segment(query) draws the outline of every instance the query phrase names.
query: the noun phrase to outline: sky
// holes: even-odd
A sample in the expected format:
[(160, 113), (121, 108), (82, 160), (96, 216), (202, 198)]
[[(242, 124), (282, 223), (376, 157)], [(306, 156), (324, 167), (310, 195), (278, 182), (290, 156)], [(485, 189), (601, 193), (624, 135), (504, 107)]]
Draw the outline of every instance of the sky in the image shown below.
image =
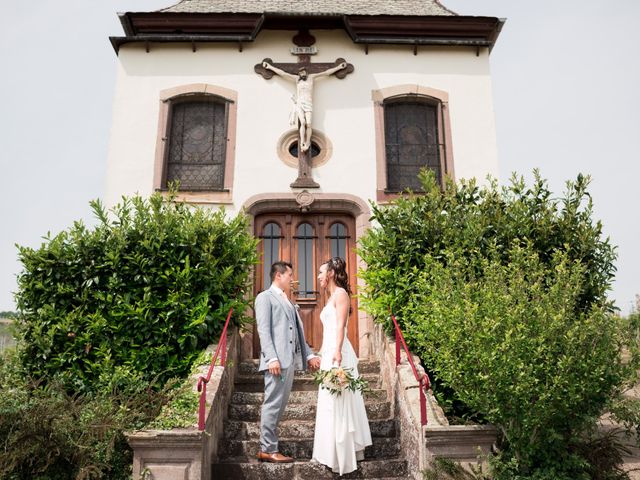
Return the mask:
[[(622, 312), (628, 314), (640, 289), (640, 85), (640, 57), (639, 0), (441, 0), (444, 5), (461, 14), (507, 18), (507, 22), (491, 55), (491, 63), (501, 181), (506, 182), (514, 171), (530, 179), (533, 168), (539, 168), (554, 193), (561, 196), (566, 182), (581, 173), (591, 175), (595, 217), (603, 222), (605, 234), (618, 249), (617, 274), (610, 295)], [(173, 4), (172, 0), (40, 0), (36, 2), (7, 2), (3, 7), (3, 27), (0, 31), (0, 92), (4, 95), (0, 104), (0, 169), (3, 200), (0, 204), (0, 310), (13, 310), (17, 275), (20, 270), (15, 243), (37, 248), (48, 231), (54, 234), (69, 228), (76, 219), (92, 225), (89, 200), (104, 197), (108, 146), (117, 59), (107, 36), (123, 34), (116, 12), (153, 10)]]

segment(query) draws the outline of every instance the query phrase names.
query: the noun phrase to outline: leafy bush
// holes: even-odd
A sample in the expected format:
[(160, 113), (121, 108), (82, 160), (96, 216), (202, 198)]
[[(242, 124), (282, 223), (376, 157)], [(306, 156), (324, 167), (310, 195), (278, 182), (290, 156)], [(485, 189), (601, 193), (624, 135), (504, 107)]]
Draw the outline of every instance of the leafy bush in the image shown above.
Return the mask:
[(458, 409), (457, 414), (475, 415), (497, 424), (503, 435), (502, 454), (494, 464), (495, 478), (577, 479), (588, 478), (589, 462), (579, 449), (572, 449), (569, 444), (589, 428), (631, 377), (635, 363), (623, 363), (622, 351), (629, 338), (629, 329), (612, 314), (613, 307), (605, 296), (614, 274), (615, 250), (602, 235), (600, 222), (592, 222), (592, 204), (587, 192), (588, 178), (579, 175), (575, 182), (568, 182), (565, 198), (555, 200), (536, 171), (534, 185), (528, 189), (522, 179), (513, 178), (511, 184), (500, 189), (494, 182), (481, 189), (473, 182), (447, 185), (442, 192), (432, 174), (421, 175), (425, 194), (398, 199), (390, 208), (373, 206), (373, 220), (379, 225), (361, 240), (361, 254), (368, 266), (361, 274), (366, 283), (361, 302), (380, 322), (388, 322), (388, 310), (391, 306), (398, 315), (410, 347), (418, 353), (447, 397), (435, 390), (440, 402)]
[(573, 439), (592, 425), (629, 375), (628, 366), (622, 362), (622, 348), (630, 333), (621, 327), (621, 323), (602, 306), (594, 306), (590, 312), (575, 312), (585, 268), (581, 264), (569, 262), (565, 252), (556, 252), (549, 266), (541, 262), (531, 245), (513, 246), (508, 253), (509, 263), (505, 265), (497, 254), (479, 258), (463, 257), (446, 250), (442, 253), (449, 259), (447, 267), (432, 258), (416, 282), (417, 294), (422, 300), (409, 315), (416, 320), (407, 326), (406, 334), (418, 344), (417, 352), (443, 382), (452, 388), (464, 403), (500, 428), (507, 451), (513, 455), (518, 472), (546, 469), (554, 473), (547, 478), (576, 480), (589, 467), (567, 447)]
[(588, 311), (594, 302), (611, 307), (605, 295), (615, 274), (615, 249), (608, 240), (602, 238), (602, 224), (592, 220), (592, 202), (587, 190), (590, 178), (579, 175), (575, 182), (567, 182), (567, 190), (563, 199), (553, 199), (544, 179), (535, 171), (535, 182), (529, 189), (522, 178), (512, 177), (510, 184), (500, 189), (495, 182), (481, 189), (473, 180), (456, 185), (449, 181), (443, 192), (431, 172), (421, 174), (425, 195), (401, 197), (389, 207), (372, 205), (373, 221), (378, 227), (369, 231), (360, 241), (360, 253), (368, 268), (362, 272), (367, 286), (362, 297), (365, 307), (379, 319), (387, 318), (390, 305), (399, 312), (413, 296), (413, 277), (425, 268), (425, 254), (431, 253), (445, 266), (447, 260), (440, 254), (444, 249), (454, 246), (461, 255), (484, 254), (490, 248), (497, 248), (506, 263), (509, 247), (516, 241), (529, 241), (543, 263), (549, 263), (557, 250), (566, 252), (570, 261), (583, 263), (585, 276), (578, 298), (578, 309)]
[[(246, 217), (240, 216), (227, 220), (224, 211), (214, 212), (165, 199), (158, 193), (147, 200), (135, 196), (114, 207), (109, 215), (97, 200), (91, 204), (99, 225), (90, 230), (77, 221), (72, 228), (52, 238), (48, 235), (40, 248), (19, 247), (19, 257), (25, 269), (18, 279), (17, 301), (21, 359), (27, 370), (35, 378), (60, 377), (69, 391), (82, 392), (97, 390), (119, 366), (142, 375), (143, 379), (162, 385), (168, 378), (185, 376), (199, 353), (219, 335), (229, 308), (241, 313), (246, 302), (244, 296), (252, 266), (256, 261), (256, 242), (248, 232)], [(236, 324), (243, 320), (240, 313), (233, 317)]]
[[(614, 399), (609, 407), (609, 411), (612, 415), (612, 419), (625, 428), (629, 432), (633, 432), (636, 437), (636, 441), (640, 440), (640, 398), (632, 391), (626, 391)], [(628, 316), (619, 320), (626, 323), (626, 328), (630, 331), (629, 340), (631, 347), (631, 352), (625, 352), (625, 357), (640, 349), (640, 295), (637, 295), (635, 307)], [(637, 385), (629, 385), (637, 388)]]
[(108, 478), (114, 480), (130, 480), (132, 461), (132, 453), (123, 434), (126, 430), (138, 429), (157, 416), (162, 405), (166, 403), (173, 393), (174, 381), (159, 389), (154, 388), (139, 375), (130, 374), (127, 380), (121, 377), (118, 388), (85, 395), (76, 395), (68, 393), (63, 385), (54, 379), (45, 386), (25, 376), (17, 359), (9, 354), (0, 357), (0, 436), (3, 440), (0, 452), (0, 478), (11, 480), (80, 480)]
[(184, 387), (184, 379), (207, 345), (216, 341), (230, 307), (235, 307), (234, 324), (242, 324), (249, 275), (256, 260), (256, 243), (249, 233), (244, 215), (228, 220), (223, 212), (198, 209), (154, 194), (148, 201), (137, 196), (125, 199), (108, 214), (98, 201), (91, 204), (99, 225), (90, 230), (80, 223), (54, 237), (47, 237), (39, 250), (19, 246), (19, 256), (24, 266), (16, 297), (18, 309), (18, 347), (0, 359), (0, 477), (15, 480), (102, 479), (121, 480), (130, 479), (133, 455), (122, 432), (143, 428), (159, 417), (163, 426), (192, 422), (195, 395)]

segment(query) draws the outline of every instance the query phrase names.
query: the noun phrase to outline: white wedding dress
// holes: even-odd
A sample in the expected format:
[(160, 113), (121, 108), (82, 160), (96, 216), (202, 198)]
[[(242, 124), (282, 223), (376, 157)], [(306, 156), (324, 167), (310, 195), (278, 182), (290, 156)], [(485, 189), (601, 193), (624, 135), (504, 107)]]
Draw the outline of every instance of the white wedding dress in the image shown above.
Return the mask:
[[(331, 468), (333, 472), (343, 475), (358, 469), (357, 460), (364, 459), (364, 448), (372, 443), (370, 430), (363, 397), (359, 391), (353, 392), (346, 390), (339, 395), (332, 395), (325, 389), (319, 386), (312, 459)], [(335, 351), (337, 332), (336, 306), (330, 298), (320, 315), (323, 326), (323, 341), (320, 353), (322, 357), (320, 368), (328, 371), (332, 366), (332, 358)], [(346, 327), (342, 350), (342, 367), (352, 369), (351, 374), (358, 377), (357, 363), (358, 358), (346, 335)]]

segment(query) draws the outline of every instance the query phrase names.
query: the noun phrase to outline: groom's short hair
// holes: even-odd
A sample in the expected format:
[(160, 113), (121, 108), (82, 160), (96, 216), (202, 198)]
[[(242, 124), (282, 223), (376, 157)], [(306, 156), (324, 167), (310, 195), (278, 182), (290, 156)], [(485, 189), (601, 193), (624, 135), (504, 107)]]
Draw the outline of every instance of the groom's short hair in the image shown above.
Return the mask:
[(274, 278), (275, 280), (276, 273), (282, 273), (280, 274), (286, 273), (287, 269), (289, 269), (293, 270), (293, 267), (291, 263), (283, 261), (278, 261), (274, 263), (273, 263), (271, 267), (270, 274), (270, 278), (273, 283)]

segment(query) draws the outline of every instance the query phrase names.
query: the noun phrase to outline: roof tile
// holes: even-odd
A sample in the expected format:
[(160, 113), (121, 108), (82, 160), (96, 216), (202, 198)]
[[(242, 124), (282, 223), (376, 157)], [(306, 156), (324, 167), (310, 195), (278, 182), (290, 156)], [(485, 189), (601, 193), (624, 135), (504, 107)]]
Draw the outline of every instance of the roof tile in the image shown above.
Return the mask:
[(181, 0), (178, 4), (158, 11), (176, 13), (268, 13), (338, 15), (395, 15), (418, 16), (449, 16), (457, 14), (440, 4), (438, 0), (312, 0)]

